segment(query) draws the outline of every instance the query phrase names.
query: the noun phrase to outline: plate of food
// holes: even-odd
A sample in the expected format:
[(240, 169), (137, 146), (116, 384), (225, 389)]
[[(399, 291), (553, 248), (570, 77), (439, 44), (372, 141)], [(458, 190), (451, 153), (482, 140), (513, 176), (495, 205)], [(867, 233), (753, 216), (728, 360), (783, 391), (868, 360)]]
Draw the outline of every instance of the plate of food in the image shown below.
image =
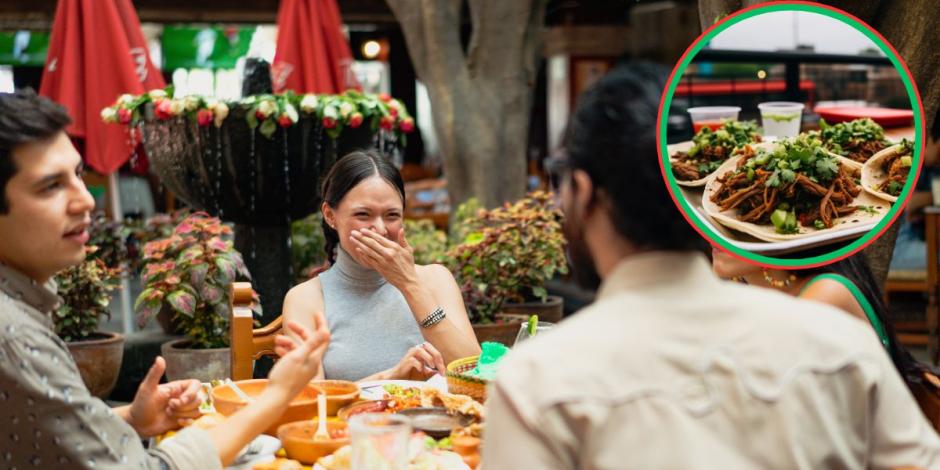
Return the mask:
[(761, 142), (760, 130), (755, 121), (734, 121), (726, 120), (718, 130), (713, 131), (708, 127), (704, 127), (694, 136), (692, 141), (679, 143), (668, 146), (669, 159), (671, 170), (678, 184), (689, 187), (697, 187), (704, 186), (708, 180), (720, 166), (744, 146)]
[(903, 139), (901, 143), (890, 146), (871, 157), (862, 168), (862, 185), (864, 190), (875, 196), (891, 202), (895, 202), (911, 176), (913, 163), (913, 145), (911, 141)]
[(791, 242), (789, 249), (841, 238), (847, 232), (857, 236), (873, 228), (888, 211), (891, 205), (861, 189), (859, 164), (827, 151), (818, 136), (806, 134), (768, 146), (756, 147), (752, 151), (735, 157), (725, 162), (706, 185), (700, 203), (705, 214), (722, 226), (766, 242)]
[[(421, 433), (414, 433), (408, 444), (408, 470), (470, 470), (461, 455), (453, 451), (440, 448), (437, 441)], [(327, 456), (319, 459), (313, 467), (314, 470), (350, 470), (352, 466), (352, 447), (348, 445)], [(391, 468), (391, 464), (376, 452), (363, 452), (363, 459), (367, 461), (366, 468), (375, 469)]]
[(404, 389), (412, 388), (421, 389), (425, 387), (432, 387), (444, 392), (448, 391), (446, 380), (436, 379), (440, 376), (436, 376), (426, 382), (406, 380), (379, 380), (358, 382), (361, 391), (360, 397), (365, 400), (376, 400), (384, 398), (385, 394), (387, 393), (386, 386), (391, 385)]

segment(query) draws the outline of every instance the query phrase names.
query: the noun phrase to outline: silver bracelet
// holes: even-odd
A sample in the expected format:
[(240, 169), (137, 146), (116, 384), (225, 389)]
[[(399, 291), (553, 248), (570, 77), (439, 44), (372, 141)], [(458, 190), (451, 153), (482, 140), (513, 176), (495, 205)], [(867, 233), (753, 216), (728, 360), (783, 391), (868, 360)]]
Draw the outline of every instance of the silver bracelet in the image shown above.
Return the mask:
[(420, 323), (421, 328), (428, 328), (438, 323), (446, 317), (446, 315), (442, 307), (437, 307), (434, 311), (427, 316)]

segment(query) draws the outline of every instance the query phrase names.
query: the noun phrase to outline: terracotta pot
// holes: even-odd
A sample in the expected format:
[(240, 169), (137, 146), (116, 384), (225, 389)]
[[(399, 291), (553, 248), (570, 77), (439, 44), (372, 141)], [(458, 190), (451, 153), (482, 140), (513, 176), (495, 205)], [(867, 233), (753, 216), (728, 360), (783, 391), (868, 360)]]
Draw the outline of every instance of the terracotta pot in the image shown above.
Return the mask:
[(124, 338), (122, 334), (107, 332), (96, 332), (89, 339), (67, 343), (68, 348), (79, 370), (84, 383), (93, 396), (103, 399), (107, 398), (116, 385), (123, 358), (124, 346)]
[(191, 341), (187, 339), (178, 339), (161, 344), (161, 352), (166, 362), (166, 376), (168, 381), (188, 379), (196, 379), (202, 382), (209, 382), (213, 380), (221, 380), (231, 376), (231, 369), (230, 348), (198, 349), (190, 349)]
[(505, 303), (501, 309), (502, 313), (519, 314), (527, 315), (525, 316), (538, 315), (539, 321), (543, 321), (555, 323), (560, 322), (563, 318), (564, 299), (561, 296), (549, 295), (545, 302), (536, 301), (532, 302), (516, 303)]
[(521, 324), (528, 320), (528, 315), (508, 314), (496, 314), (497, 323), (481, 324), (473, 324), (472, 326), (477, 339), (481, 344), (488, 341), (501, 343), (508, 347), (512, 347), (520, 328)]

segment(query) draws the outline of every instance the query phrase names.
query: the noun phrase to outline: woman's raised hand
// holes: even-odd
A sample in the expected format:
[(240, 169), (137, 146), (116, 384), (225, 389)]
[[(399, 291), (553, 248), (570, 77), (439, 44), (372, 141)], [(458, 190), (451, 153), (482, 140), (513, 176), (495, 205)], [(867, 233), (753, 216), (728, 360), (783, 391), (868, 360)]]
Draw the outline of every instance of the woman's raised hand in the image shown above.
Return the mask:
[(407, 243), (403, 226), (396, 236), (397, 242), (390, 240), (373, 230), (367, 229), (352, 231), (350, 237), (351, 241), (361, 260), (369, 267), (379, 272), (391, 284), (400, 289), (412, 283), (417, 282), (417, 276), (413, 254), (413, 248)]

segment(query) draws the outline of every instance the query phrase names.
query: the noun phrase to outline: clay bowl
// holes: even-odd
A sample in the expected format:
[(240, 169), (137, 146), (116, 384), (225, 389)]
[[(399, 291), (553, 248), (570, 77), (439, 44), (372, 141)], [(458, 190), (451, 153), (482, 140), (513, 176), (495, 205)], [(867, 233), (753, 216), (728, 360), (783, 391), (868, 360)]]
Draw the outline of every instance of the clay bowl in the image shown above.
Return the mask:
[(357, 401), (360, 395), (360, 388), (354, 382), (339, 380), (321, 380), (310, 382), (316, 387), (325, 391), (327, 395), (327, 416), (336, 416), (339, 410)]
[(407, 416), (411, 418), (412, 428), (416, 431), (421, 431), (433, 438), (440, 439), (449, 436), (454, 428), (458, 428), (466, 426), (472, 422), (472, 418), (464, 416), (457, 416), (449, 414), (445, 408), (441, 407), (418, 407), (399, 411), (398, 414)]
[[(317, 395), (322, 391), (317, 387), (311, 384), (307, 384), (300, 394), (291, 401), (287, 409), (273, 425), (263, 432), (272, 436), (276, 435), (278, 427), (283, 424), (296, 421), (312, 419), (317, 416)], [(230, 416), (247, 404), (227, 384), (212, 388), (212, 395), (214, 406), (219, 413)], [(251, 379), (253, 380), (235, 381), (236, 385), (249, 396), (254, 397), (259, 396), (268, 384), (268, 379)]]
[(320, 441), (313, 439), (318, 426), (318, 420), (304, 420), (281, 425), (277, 431), (277, 437), (281, 442), (288, 458), (296, 460), (308, 465), (313, 465), (320, 458), (331, 454), (341, 447), (350, 444), (350, 439), (348, 433), (348, 423), (341, 421), (327, 421), (327, 430), (332, 439)]
[(390, 400), (372, 400), (368, 401), (362, 401), (346, 406), (338, 411), (337, 416), (342, 420), (347, 421), (354, 415), (362, 413), (377, 413), (386, 412)]

